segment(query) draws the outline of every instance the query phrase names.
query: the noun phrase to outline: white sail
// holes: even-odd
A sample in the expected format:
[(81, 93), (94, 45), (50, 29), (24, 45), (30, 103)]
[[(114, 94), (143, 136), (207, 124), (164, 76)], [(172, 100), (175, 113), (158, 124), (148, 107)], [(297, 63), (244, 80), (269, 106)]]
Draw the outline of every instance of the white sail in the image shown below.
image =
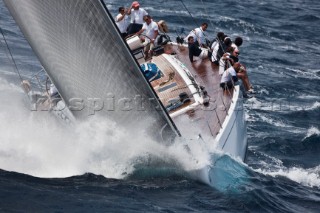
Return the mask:
[(120, 35), (109, 13), (102, 0), (4, 0), (9, 10), (27, 39), (53, 83), (54, 83), (66, 104), (72, 109), (76, 118), (84, 118), (93, 114), (106, 117), (127, 128), (135, 129), (147, 124), (146, 129), (152, 126), (152, 134), (160, 133), (170, 137), (177, 134), (175, 126), (140, 70), (138, 65)]

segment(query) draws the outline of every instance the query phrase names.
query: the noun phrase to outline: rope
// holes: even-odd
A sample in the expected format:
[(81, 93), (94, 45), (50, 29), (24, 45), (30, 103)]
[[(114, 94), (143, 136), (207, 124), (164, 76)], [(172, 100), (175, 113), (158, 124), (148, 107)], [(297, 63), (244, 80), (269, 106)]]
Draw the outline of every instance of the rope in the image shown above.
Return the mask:
[(212, 21), (209, 16), (209, 13), (208, 13), (206, 8), (202, 0), (201, 1), (201, 2), (205, 12), (205, 14), (208, 18), (211, 25), (214, 26)]
[(193, 21), (196, 26), (198, 26), (198, 22), (197, 24), (196, 20), (192, 15), (184, 3), (183, 0), (180, 0), (180, 1), (186, 10), (189, 14)]
[[(15, 71), (18, 75), (20, 79), (21, 82), (23, 82), (23, 79), (19, 71), (16, 63), (14, 58), (13, 57), (12, 53), (9, 47), (8, 43), (6, 39), (3, 31), (1, 27), (0, 26), (0, 30), (5, 43), (6, 49), (9, 51), (7, 52), (6, 50), (7, 56), (9, 59), (10, 57), (14, 65)], [(8, 55), (9, 52), (9, 57)]]
[[(199, 25), (196, 21), (196, 20), (192, 15), (191, 13), (186, 6), (183, 1), (184, 0), (180, 0), (182, 4), (186, 10), (192, 18), (194, 23), (195, 23), (196, 26), (200, 26)], [(211, 26), (214, 26), (213, 23), (209, 17), (205, 6), (204, 5), (203, 1), (201, 0), (202, 5), (204, 6), (205, 14), (207, 16)], [(202, 31), (205, 38), (205, 39), (209, 41), (210, 45), (211, 45), (211, 44), (210, 40), (206, 34)], [(202, 14), (201, 12), (201, 16), (204, 17)], [(210, 49), (209, 45), (208, 48), (209, 49)]]

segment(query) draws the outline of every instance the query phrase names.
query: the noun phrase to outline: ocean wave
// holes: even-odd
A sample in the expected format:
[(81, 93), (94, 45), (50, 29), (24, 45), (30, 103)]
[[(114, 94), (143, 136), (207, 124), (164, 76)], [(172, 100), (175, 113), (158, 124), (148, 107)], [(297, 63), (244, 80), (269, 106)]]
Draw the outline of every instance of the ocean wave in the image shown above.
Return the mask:
[[(316, 101), (312, 103), (298, 103), (296, 99), (295, 103), (293, 99), (281, 99), (279, 98), (275, 100), (274, 99), (268, 100), (259, 100), (255, 97), (252, 97), (246, 101), (244, 105), (246, 109), (251, 110), (259, 110), (269, 112), (274, 112), (287, 113), (305, 111), (311, 111), (318, 110), (320, 107), (320, 102)], [(306, 97), (302, 95), (301, 95), (297, 98), (303, 100), (301, 101), (305, 101), (305, 99), (318, 99), (318, 96), (308, 96)], [(264, 90), (262, 89), (258, 92), (260, 93)]]
[(265, 175), (269, 175), (273, 177), (277, 177), (280, 176), (289, 178), (289, 179), (305, 186), (312, 187), (320, 187), (320, 165), (316, 166), (312, 168), (303, 168), (294, 166), (289, 168), (284, 165), (283, 161), (275, 157), (262, 152), (258, 151), (254, 148), (248, 148), (253, 151), (256, 156), (259, 160), (257, 163), (256, 161), (249, 167), (254, 171)]
[[(143, 8), (146, 9), (148, 11), (154, 11), (158, 13), (167, 14), (174, 14), (185, 15), (189, 16), (189, 13), (187, 11), (183, 10), (173, 10), (169, 8), (170, 9), (161, 8), (145, 7)], [(203, 17), (203, 14), (202, 15)]]
[(280, 64), (292, 66), (297, 66), (300, 64), (295, 60), (291, 60), (291, 58), (289, 58), (285, 57), (281, 58), (278, 56), (276, 57), (270, 57), (266, 60), (269, 62), (277, 64)]
[(291, 109), (287, 111), (291, 111), (297, 112), (304, 111), (311, 111), (316, 110), (320, 108), (320, 102), (317, 101), (311, 105), (299, 105), (295, 106), (291, 104), (290, 105), (289, 107)]
[(320, 130), (317, 128), (315, 127), (311, 127), (307, 130), (307, 134), (305, 138), (304, 137), (304, 141), (305, 139), (310, 137), (314, 135), (320, 136)]
[(312, 95), (304, 94), (299, 95), (297, 98), (302, 99), (310, 99), (311, 100), (316, 99), (320, 100), (320, 96)]
[(316, 101), (312, 106), (306, 108), (305, 110), (314, 110), (320, 108), (320, 102)]
[[(273, 127), (277, 127), (281, 128), (281, 131), (284, 131), (288, 133), (299, 134), (305, 134), (306, 130), (303, 128), (287, 123), (285, 119), (281, 119), (278, 117), (273, 117), (266, 115), (263, 113), (253, 111), (249, 111), (246, 115), (245, 119), (249, 124), (248, 128), (254, 127), (260, 129), (261, 129), (261, 122), (271, 126)], [(265, 135), (269, 136), (269, 132), (255, 132), (253, 137), (261, 137)], [(263, 109), (266, 111), (266, 108)], [(271, 109), (269, 107), (269, 109), (267, 111)]]
[[(283, 24), (278, 27), (279, 29), (284, 30), (289, 30), (294, 29), (300, 26), (295, 23), (291, 23), (287, 24), (288, 23), (284, 24)], [(294, 38), (295, 37), (291, 38), (294, 39)]]
[(284, 127), (288, 128), (293, 126), (285, 124), (283, 120), (276, 120), (270, 117), (266, 116), (260, 115), (260, 119), (265, 122), (274, 126), (279, 127)]
[(292, 107), (290, 102), (289, 101), (281, 100), (277, 100), (263, 101), (263, 102), (258, 100), (256, 97), (252, 97), (254, 98), (250, 98), (244, 105), (246, 109), (253, 110), (259, 110), (269, 112), (279, 112), (286, 111), (284, 112), (290, 111)]
[(257, 156), (259, 156), (260, 162), (259, 160), (259, 165), (261, 165), (265, 168), (267, 167), (269, 169), (278, 169), (283, 168), (283, 162), (279, 159), (275, 157), (268, 155), (265, 153), (257, 151), (254, 151)]
[(310, 69), (306, 70), (299, 69), (295, 69), (288, 67), (285, 68), (285, 69), (290, 71), (290, 72), (294, 73), (293, 76), (293, 77), (298, 78), (314, 79), (312, 80), (316, 79), (318, 80), (320, 79), (319, 70), (314, 70)]
[(266, 33), (264, 30), (257, 27), (253, 24), (240, 19), (238, 19), (226, 16), (219, 16), (217, 20), (217, 24), (220, 25), (224, 26), (226, 28), (231, 28), (233, 32), (235, 29), (232, 28), (236, 28), (236, 30), (238, 30), (243, 31), (247, 33), (249, 32), (256, 33)]
[(281, 176), (289, 178), (289, 179), (305, 186), (312, 187), (320, 187), (320, 165), (314, 168), (306, 169), (305, 169), (297, 167), (287, 168), (283, 167), (283, 168), (277, 170), (271, 171), (267, 169), (257, 169), (254, 171), (261, 173), (265, 175), (269, 175), (273, 177)]
[(296, 21), (311, 22), (319, 21), (320, 19), (318, 16), (312, 15), (304, 15), (302, 16), (298, 16), (293, 20)]
[(297, 45), (291, 45), (296, 43), (293, 42), (291, 42), (287, 44), (280, 44), (276, 46), (280, 49), (278, 50), (282, 50), (286, 51), (283, 53), (288, 54), (306, 54), (310, 52), (310, 50), (307, 50), (301, 49), (301, 47)]

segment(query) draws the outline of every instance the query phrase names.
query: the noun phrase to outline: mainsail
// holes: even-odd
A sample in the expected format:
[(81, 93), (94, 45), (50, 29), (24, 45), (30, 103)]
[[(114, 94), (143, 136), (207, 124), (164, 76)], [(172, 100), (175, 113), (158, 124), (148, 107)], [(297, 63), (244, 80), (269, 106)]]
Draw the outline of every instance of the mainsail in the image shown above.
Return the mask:
[(78, 118), (84, 118), (94, 113), (108, 118), (127, 128), (138, 129), (143, 124), (145, 128), (152, 127), (153, 131), (170, 136), (175, 135), (178, 131), (145, 78), (127, 46), (120, 36), (111, 16), (102, 0), (4, 0), (9, 10), (27, 39), (52, 81), (56, 86), (67, 106), (73, 109), (73, 114)]

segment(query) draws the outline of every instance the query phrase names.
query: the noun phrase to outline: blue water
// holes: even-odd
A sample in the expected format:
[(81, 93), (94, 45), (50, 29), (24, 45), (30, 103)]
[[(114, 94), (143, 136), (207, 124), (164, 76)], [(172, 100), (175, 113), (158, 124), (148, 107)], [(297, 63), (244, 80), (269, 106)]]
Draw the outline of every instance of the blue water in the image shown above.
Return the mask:
[[(320, 57), (320, 2), (316, 0), (261, 1), (247, 0), (242, 1), (218, 0), (213, 2), (209, 1), (184, 0), (185, 8), (181, 1), (161, 1), (140, 1), (141, 5), (157, 20), (163, 19), (167, 21), (173, 38), (180, 33), (182, 27), (186, 33), (204, 21), (209, 23), (208, 34), (212, 39), (217, 31), (222, 31), (233, 38), (239, 35), (243, 37), (244, 43), (240, 50), (240, 60), (245, 63), (249, 71), (250, 78), (258, 93), (255, 97), (246, 101), (245, 106), (248, 129), (248, 140), (249, 148), (245, 164), (223, 155), (216, 164), (216, 168), (221, 173), (212, 177), (216, 182), (213, 188), (191, 177), (188, 171), (193, 161), (185, 158), (179, 147), (168, 150), (152, 145), (138, 136), (114, 129), (114, 124), (110, 123), (86, 124), (75, 131), (60, 125), (47, 113), (34, 114), (29, 112), (24, 95), (19, 86), (19, 78), (9, 57), (1, 37), (0, 62), (0, 178), (0, 212), (214, 212), (320, 212), (320, 206), (320, 65), (319, 61)], [(1, 1), (0, 6), (0, 26), (5, 34), (20, 73), (23, 78), (32, 76), (41, 66), (34, 55)], [(119, 1), (106, 1), (112, 14), (116, 15)], [(200, 161), (209, 160), (200, 154), (193, 156)], [(126, 0), (121, 3), (128, 7), (131, 2)], [(107, 126), (108, 133), (100, 133)], [(83, 133), (83, 129), (89, 130), (88, 134)], [(140, 165), (149, 164), (148, 169)]]

